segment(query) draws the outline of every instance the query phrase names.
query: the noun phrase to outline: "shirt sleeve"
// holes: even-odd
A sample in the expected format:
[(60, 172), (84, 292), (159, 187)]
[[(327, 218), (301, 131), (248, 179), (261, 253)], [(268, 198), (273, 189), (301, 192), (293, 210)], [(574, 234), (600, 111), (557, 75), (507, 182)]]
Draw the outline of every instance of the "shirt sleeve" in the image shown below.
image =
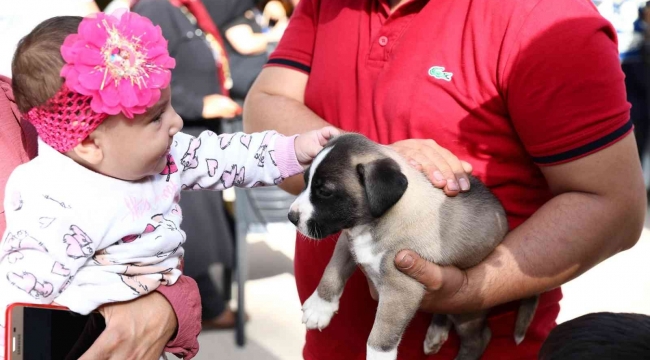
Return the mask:
[(266, 66), (278, 66), (290, 68), (308, 74), (310, 73), (317, 26), (317, 9), (321, 0), (301, 0), (298, 4), (282, 37), (275, 51), (270, 55)]
[(100, 243), (104, 229), (99, 222), (92, 222), (82, 214), (93, 212), (78, 208), (67, 199), (60, 198), (55, 194), (45, 194), (29, 191), (31, 179), (37, 178), (38, 174), (31, 174), (20, 167), (10, 177), (6, 187), (5, 204), (7, 225), (1, 245), (0, 258), (0, 292), (5, 303), (22, 302), (48, 304), (54, 301), (78, 313), (85, 314), (93, 310), (59, 296), (71, 282), (78, 271), (94, 253)]
[(201, 314), (202, 312), (201, 301), (197, 284), (194, 280), (186, 276), (181, 276), (173, 286), (164, 286), (158, 287), (157, 291), (163, 295), (171, 305), (176, 315), (178, 324), (178, 329), (175, 337), (168, 342), (166, 346), (165, 351), (173, 354), (180, 358), (187, 360), (191, 359), (196, 356), (199, 350), (198, 336), (201, 330)]
[(254, 187), (279, 184), (286, 178), (300, 173), (304, 170), (296, 158), (294, 142), (296, 136), (286, 137), (273, 131), (251, 134), (239, 133), (218, 135), (210, 131), (204, 131), (197, 138), (183, 133), (175, 134), (172, 155), (176, 166), (181, 172), (181, 188), (195, 190), (203, 189), (222, 190), (232, 187)]
[(539, 166), (558, 164), (583, 157), (611, 145), (629, 133), (633, 128), (629, 114), (630, 106), (626, 99), (624, 77), (618, 57), (616, 32), (589, 1), (573, 0), (541, 0), (528, 14), (519, 30), (517, 42), (508, 56), (503, 86), (508, 110), (514, 127), (527, 151)]

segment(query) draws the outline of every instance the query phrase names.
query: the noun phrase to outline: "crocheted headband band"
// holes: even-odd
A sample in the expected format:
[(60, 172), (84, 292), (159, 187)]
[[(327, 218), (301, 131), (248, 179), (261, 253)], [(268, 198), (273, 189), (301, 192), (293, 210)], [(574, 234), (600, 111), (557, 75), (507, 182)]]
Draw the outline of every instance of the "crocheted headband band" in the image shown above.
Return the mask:
[(109, 116), (121, 113), (131, 119), (138, 114), (143, 114), (160, 99), (161, 91), (169, 85), (171, 78), (171, 71), (175, 66), (175, 60), (169, 56), (166, 41), (159, 26), (154, 26), (150, 20), (135, 13), (125, 12), (118, 15), (111, 15), (100, 13), (83, 19), (78, 28), (78, 33), (67, 36), (61, 48), (61, 53), (65, 63), (60, 74), (65, 80), (60, 90), (43, 105), (31, 109), (24, 115), (35, 127), (43, 141), (60, 152), (69, 151), (82, 141)]

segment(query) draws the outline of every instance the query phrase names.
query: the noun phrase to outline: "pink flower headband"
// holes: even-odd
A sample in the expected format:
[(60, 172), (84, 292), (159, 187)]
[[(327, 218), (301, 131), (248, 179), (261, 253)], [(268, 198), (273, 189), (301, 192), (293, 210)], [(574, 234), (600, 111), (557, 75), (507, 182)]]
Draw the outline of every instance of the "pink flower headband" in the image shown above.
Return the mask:
[(79, 26), (77, 34), (68, 35), (60, 50), (65, 63), (60, 75), (66, 79), (60, 91), (43, 105), (32, 109), (25, 115), (26, 119), (33, 123), (43, 141), (62, 153), (68, 151), (81, 142), (109, 116), (121, 113), (131, 119), (137, 114), (143, 114), (160, 99), (161, 91), (169, 85), (171, 78), (170, 69), (175, 68), (175, 60), (169, 56), (166, 41), (159, 26), (154, 26), (150, 20), (135, 13), (125, 12), (119, 17), (102, 13), (83, 19)]

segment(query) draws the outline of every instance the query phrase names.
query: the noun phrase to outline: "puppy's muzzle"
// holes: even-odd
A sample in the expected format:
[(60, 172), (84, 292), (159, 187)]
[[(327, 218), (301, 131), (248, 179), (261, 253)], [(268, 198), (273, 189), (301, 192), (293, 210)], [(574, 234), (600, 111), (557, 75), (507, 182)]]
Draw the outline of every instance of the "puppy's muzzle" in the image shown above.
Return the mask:
[(298, 211), (291, 210), (290, 212), (289, 210), (288, 217), (289, 221), (296, 226), (298, 226), (300, 218), (300, 215)]

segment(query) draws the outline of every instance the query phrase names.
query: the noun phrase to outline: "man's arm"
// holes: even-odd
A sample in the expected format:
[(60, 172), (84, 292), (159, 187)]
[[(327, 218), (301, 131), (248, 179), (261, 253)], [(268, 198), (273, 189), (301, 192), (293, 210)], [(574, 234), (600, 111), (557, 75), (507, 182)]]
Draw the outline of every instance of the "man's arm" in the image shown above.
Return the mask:
[[(308, 75), (299, 71), (281, 67), (265, 67), (250, 90), (244, 105), (243, 119), (245, 132), (249, 133), (267, 130), (275, 130), (287, 136), (318, 129), (330, 125), (304, 105), (304, 96)], [(302, 176), (295, 176), (285, 180), (280, 186), (284, 190), (295, 195), (303, 189), (304, 183)]]
[[(422, 304), (423, 310), (434, 312), (453, 313), (483, 309), (553, 289), (578, 276), (597, 264), (618, 252), (631, 248), (638, 240), (644, 224), (647, 202), (645, 188), (633, 133), (607, 148), (586, 157), (564, 164), (541, 168), (555, 196), (525, 222), (507, 235), (503, 243), (480, 264), (468, 270), (465, 277), (461, 271), (452, 267), (441, 267), (425, 261), (411, 251), (402, 251), (395, 258), (396, 266), (425, 285), (429, 292)], [(414, 260), (402, 262), (407, 254)]]

